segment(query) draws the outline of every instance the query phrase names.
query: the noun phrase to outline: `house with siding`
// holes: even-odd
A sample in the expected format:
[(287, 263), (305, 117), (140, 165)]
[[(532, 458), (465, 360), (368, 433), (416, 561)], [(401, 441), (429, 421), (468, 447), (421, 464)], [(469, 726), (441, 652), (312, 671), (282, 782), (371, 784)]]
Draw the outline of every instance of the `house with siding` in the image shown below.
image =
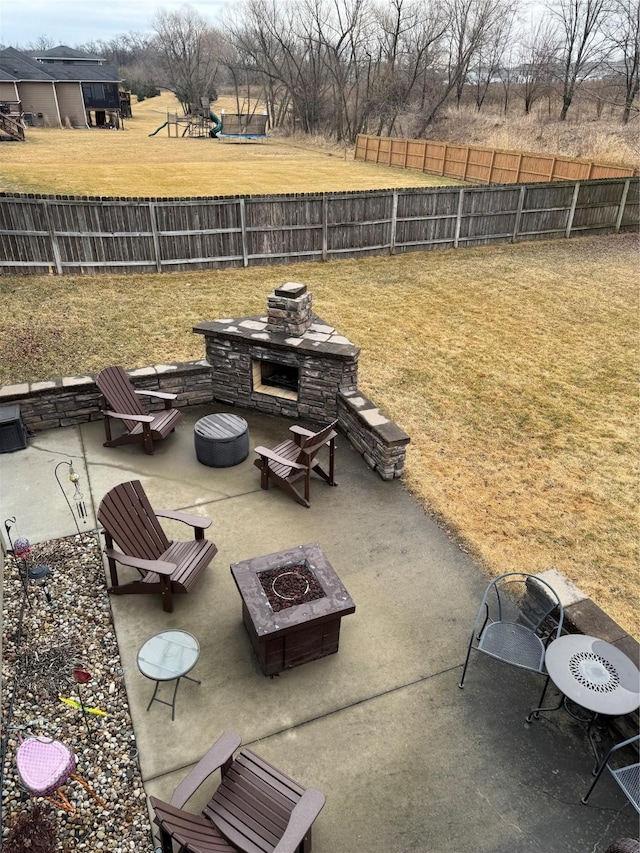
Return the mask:
[(105, 63), (104, 59), (64, 46), (60, 46), (34, 55), (30, 55), (10, 47), (0, 51), (0, 103), (18, 105), (26, 126), (87, 128), (91, 126), (121, 126), (119, 85), (120, 81), (119, 69)]

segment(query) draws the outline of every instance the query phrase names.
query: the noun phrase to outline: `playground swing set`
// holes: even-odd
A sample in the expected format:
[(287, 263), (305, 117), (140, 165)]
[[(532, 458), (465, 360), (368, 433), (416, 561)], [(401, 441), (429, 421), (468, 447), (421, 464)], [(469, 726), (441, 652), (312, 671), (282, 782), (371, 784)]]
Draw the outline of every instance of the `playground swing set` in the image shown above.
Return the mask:
[(169, 137), (206, 137), (215, 138), (221, 141), (243, 142), (248, 141), (265, 141), (267, 137), (266, 129), (268, 118), (267, 112), (259, 113), (255, 112), (247, 113), (242, 112), (230, 113), (223, 109), (218, 116), (209, 109), (203, 109), (200, 113), (181, 116), (176, 113), (167, 112), (167, 120), (148, 136), (156, 136), (165, 126)]

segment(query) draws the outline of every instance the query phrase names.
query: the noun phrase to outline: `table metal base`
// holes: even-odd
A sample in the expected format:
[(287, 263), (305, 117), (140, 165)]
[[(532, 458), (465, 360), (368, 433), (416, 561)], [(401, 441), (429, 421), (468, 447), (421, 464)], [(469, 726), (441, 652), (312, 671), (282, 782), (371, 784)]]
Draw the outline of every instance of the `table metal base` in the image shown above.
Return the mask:
[[(589, 717), (580, 716), (569, 707), (569, 703), (581, 707), (564, 695), (560, 693), (560, 701), (556, 706), (548, 707), (538, 707), (532, 710), (526, 718), (526, 722), (530, 724), (535, 719), (539, 719), (539, 715), (543, 712), (556, 711), (562, 708), (568, 713), (571, 718), (581, 723), (587, 723), (587, 734), (595, 759), (595, 763), (593, 773), (595, 774), (600, 764), (600, 757), (598, 749), (593, 733), (594, 726), (599, 716), (598, 712), (592, 712), (582, 708), (591, 716)], [(542, 703), (546, 690), (546, 686), (539, 702)]]
[(201, 681), (186, 675), (182, 675), (176, 679), (172, 700), (171, 703), (157, 697), (157, 692), (161, 682), (156, 679), (156, 685), (151, 699), (147, 707), (147, 713), (154, 701), (168, 706), (172, 708), (172, 712), (171, 719), (174, 720), (175, 716), (175, 705), (177, 693), (180, 681), (183, 678), (187, 679), (199, 685), (201, 684)]

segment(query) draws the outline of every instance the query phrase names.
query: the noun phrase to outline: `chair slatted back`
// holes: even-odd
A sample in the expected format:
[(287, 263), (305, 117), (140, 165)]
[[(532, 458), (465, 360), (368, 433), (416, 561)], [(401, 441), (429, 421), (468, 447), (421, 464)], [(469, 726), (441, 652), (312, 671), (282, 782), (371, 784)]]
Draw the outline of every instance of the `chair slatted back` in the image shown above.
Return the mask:
[[(134, 388), (123, 368), (119, 366), (111, 366), (100, 371), (96, 379), (96, 383), (111, 410), (117, 413), (136, 415), (146, 415), (147, 411), (144, 407), (139, 396), (135, 393)], [(124, 422), (126, 427), (129, 431), (135, 427), (135, 422)]]
[(315, 457), (320, 450), (331, 437), (331, 435), (338, 421), (336, 420), (318, 432), (303, 439), (300, 445), (300, 451), (297, 462), (306, 464)]
[(169, 548), (170, 544), (149, 502), (140, 481), (136, 480), (117, 485), (108, 492), (101, 502), (98, 512), (98, 521), (126, 555), (144, 559), (156, 560)]
[(239, 849), (256, 853), (269, 853), (276, 847), (288, 824), (292, 810), (303, 794), (304, 789), (250, 750), (244, 749), (237, 756), (205, 810), (222, 833)]

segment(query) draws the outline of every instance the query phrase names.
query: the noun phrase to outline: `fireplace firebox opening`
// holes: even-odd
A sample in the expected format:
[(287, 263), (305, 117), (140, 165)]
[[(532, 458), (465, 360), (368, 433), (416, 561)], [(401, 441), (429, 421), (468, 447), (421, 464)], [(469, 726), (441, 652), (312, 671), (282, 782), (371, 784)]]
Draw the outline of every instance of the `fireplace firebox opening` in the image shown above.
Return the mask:
[(253, 391), (293, 400), (298, 400), (299, 376), (299, 369), (295, 366), (283, 364), (257, 358), (253, 363)]

